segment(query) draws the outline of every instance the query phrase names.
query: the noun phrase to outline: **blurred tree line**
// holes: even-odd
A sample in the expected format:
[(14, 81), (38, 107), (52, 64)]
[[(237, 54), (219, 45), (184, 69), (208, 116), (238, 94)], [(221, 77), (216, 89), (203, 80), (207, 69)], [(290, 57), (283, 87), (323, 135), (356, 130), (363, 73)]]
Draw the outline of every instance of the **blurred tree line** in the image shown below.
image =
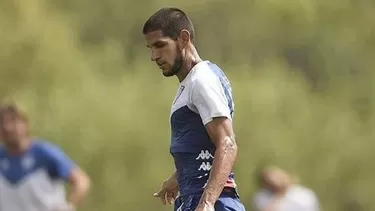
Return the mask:
[(32, 119), (34, 135), (47, 138), (59, 144), (93, 177), (94, 189), (82, 210), (171, 210), (152, 197), (164, 178), (173, 170), (173, 161), (168, 153), (169, 135), (168, 117), (170, 103), (175, 93), (177, 81), (165, 79), (151, 62), (141, 32), (144, 21), (161, 6), (178, 6), (189, 14), (195, 25), (198, 49), (202, 57), (217, 63), (224, 68), (232, 82), (236, 104), (235, 128), (240, 148), (236, 170), (241, 198), (251, 211), (251, 197), (256, 187), (253, 174), (258, 165), (264, 162), (276, 163), (296, 173), (304, 184), (316, 191), (325, 211), (355, 211), (375, 209), (374, 197), (375, 170), (371, 167), (375, 123), (373, 90), (375, 45), (375, 15), (374, 0), (334, 0), (328, 1), (298, 0), (262, 0), (240, 1), (204, 0), (179, 1), (157, 0), (129, 1), (109, 0), (62, 0), (48, 1), (44, 0), (10, 1), (0, 1), (0, 99), (5, 102), (16, 101), (28, 111)]

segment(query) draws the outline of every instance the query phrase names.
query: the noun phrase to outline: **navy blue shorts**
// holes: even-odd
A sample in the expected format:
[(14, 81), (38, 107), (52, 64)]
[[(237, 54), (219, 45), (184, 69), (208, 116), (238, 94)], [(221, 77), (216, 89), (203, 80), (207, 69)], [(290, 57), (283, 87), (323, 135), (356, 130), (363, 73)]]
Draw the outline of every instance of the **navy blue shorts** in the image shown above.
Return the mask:
[[(215, 204), (215, 211), (246, 211), (245, 207), (244, 206), (240, 201), (238, 195), (233, 191), (229, 192), (223, 192)], [(180, 197), (176, 199), (174, 206), (174, 211), (194, 211), (196, 207), (197, 207), (200, 200), (201, 194), (194, 194), (183, 197)]]

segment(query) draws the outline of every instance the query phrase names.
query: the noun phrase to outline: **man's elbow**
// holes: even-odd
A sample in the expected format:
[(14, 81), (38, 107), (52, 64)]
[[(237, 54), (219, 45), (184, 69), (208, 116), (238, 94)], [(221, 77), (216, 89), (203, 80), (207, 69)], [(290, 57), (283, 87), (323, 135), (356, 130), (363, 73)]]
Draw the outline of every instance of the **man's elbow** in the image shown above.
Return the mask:
[(233, 154), (234, 157), (238, 156), (237, 155), (238, 148), (236, 143), (234, 140), (234, 142), (231, 146), (231, 150)]

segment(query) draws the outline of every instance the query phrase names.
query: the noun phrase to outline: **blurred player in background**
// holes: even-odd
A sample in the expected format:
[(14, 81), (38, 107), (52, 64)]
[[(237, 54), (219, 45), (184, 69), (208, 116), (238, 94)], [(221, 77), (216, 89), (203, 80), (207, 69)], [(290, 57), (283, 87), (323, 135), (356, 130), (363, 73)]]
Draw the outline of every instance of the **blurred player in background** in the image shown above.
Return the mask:
[(237, 147), (232, 126), (232, 120), (234, 109), (230, 83), (222, 70), (215, 64), (209, 61), (203, 61), (198, 54), (194, 45), (195, 37), (193, 24), (184, 12), (176, 8), (162, 8), (149, 18), (144, 25), (143, 32), (147, 45), (151, 51), (151, 60), (157, 64), (165, 77), (176, 76), (180, 82), (175, 99), (172, 104), (170, 120), (171, 126), (171, 142), (170, 151), (174, 159), (176, 171), (165, 182), (159, 192), (153, 194), (161, 199), (164, 204), (174, 202), (176, 210), (215, 211), (241, 211), (245, 210), (238, 196), (232, 170), (237, 154)]
[(257, 211), (319, 211), (319, 204), (314, 192), (307, 188), (297, 184), (295, 182), (291, 175), (290, 175), (283, 170), (273, 166), (262, 169), (259, 176), (259, 180), (261, 189), (256, 195), (254, 199), (254, 206)]
[[(78, 204), (84, 199), (89, 189), (89, 177), (77, 166), (56, 146), (38, 139), (29, 138), (29, 127), (26, 115), (13, 105), (6, 105), (0, 108), (0, 138), (2, 142), (0, 146), (0, 211), (73, 211)], [(65, 181), (71, 185), (71, 190), (66, 201), (64, 186)]]

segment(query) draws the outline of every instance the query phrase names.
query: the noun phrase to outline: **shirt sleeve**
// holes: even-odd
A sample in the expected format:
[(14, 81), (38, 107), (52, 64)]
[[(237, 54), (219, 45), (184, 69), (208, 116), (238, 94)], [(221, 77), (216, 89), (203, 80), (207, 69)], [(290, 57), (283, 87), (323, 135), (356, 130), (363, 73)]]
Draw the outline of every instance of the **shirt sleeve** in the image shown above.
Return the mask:
[(315, 211), (320, 211), (320, 208), (319, 201), (315, 194), (313, 194), (313, 202), (312, 209), (310, 210)]
[(216, 117), (226, 117), (229, 119), (231, 119), (230, 109), (228, 105), (228, 101), (225, 94), (224, 90), (219, 80), (215, 80), (210, 78), (202, 79), (204, 78), (199, 78), (194, 81), (192, 89), (191, 101), (201, 117), (203, 124), (205, 125), (211, 121)]
[(58, 147), (50, 144), (45, 146), (45, 152), (47, 155), (50, 166), (51, 173), (56, 177), (64, 180), (68, 180), (71, 174), (71, 173), (76, 166), (74, 162)]

